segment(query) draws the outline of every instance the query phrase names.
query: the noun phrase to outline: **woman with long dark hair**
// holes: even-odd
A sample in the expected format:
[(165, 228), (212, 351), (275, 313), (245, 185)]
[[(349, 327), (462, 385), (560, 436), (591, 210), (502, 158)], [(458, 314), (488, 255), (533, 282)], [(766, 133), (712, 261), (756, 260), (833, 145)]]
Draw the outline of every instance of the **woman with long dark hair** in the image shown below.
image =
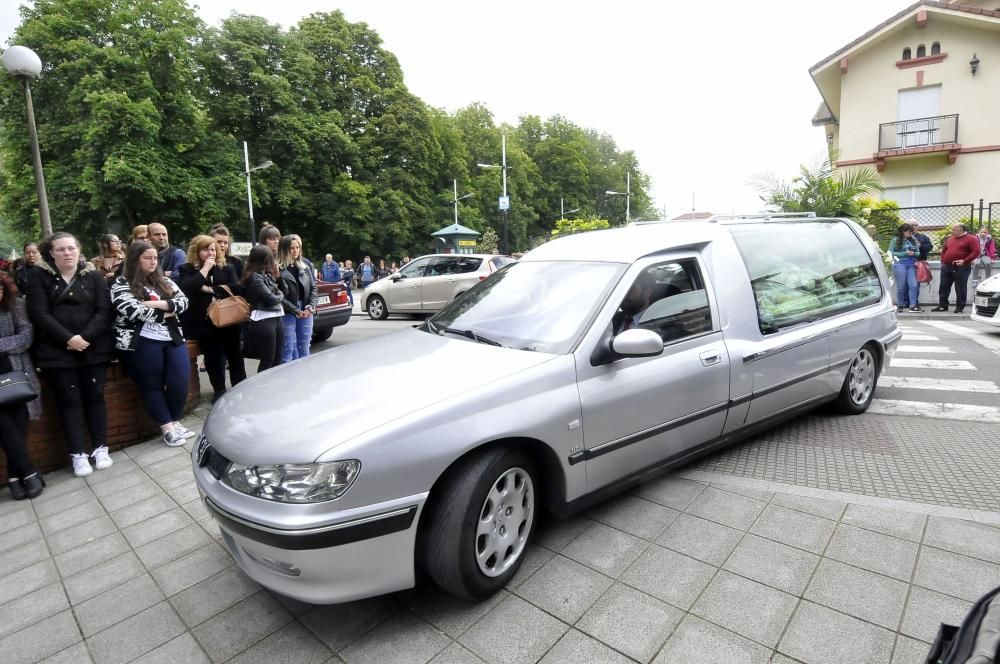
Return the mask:
[(136, 241), (129, 246), (123, 274), (116, 279), (111, 289), (111, 299), (116, 312), (115, 325), (115, 345), (120, 359), (126, 371), (139, 388), (140, 397), (150, 416), (162, 431), (164, 444), (173, 447), (181, 445), (195, 434), (180, 423), (186, 398), (190, 367), (190, 360), (178, 317), (188, 308), (188, 298), (159, 268), (157, 250), (148, 242)]
[(280, 270), (281, 287), (287, 299), (285, 303), (285, 314), (283, 318), (284, 334), (284, 346), (282, 356), (282, 363), (309, 356), (314, 319), (313, 314), (317, 306), (318, 292), (316, 287), (315, 272), (311, 264), (302, 257), (302, 245), (300, 236), (292, 234), (281, 237), (277, 259)]
[(122, 249), (122, 244), (116, 234), (106, 234), (101, 237), (100, 243), (101, 253), (90, 262), (110, 281), (117, 277), (120, 273), (125, 259), (125, 255)]
[(896, 235), (889, 241), (888, 252), (893, 258), (892, 270), (897, 292), (897, 307), (900, 312), (908, 310), (912, 312), (918, 312), (922, 311), (918, 305), (918, 291), (919, 285), (916, 278), (916, 264), (920, 251), (919, 243), (913, 236), (913, 230), (911, 224), (904, 223), (899, 226)]
[(23, 297), (27, 292), (28, 286), (28, 282), (27, 278), (30, 267), (41, 259), (41, 255), (35, 242), (29, 242), (23, 245), (23, 256), (18, 261), (14, 271), (14, 280), (19, 295)]
[(240, 347), (240, 327), (236, 325), (221, 328), (215, 327), (208, 318), (208, 310), (213, 300), (240, 294), (242, 290), (234, 267), (219, 249), (215, 237), (200, 234), (191, 240), (187, 253), (187, 262), (178, 268), (180, 287), (189, 300), (189, 306), (180, 319), (188, 338), (196, 339), (204, 356), (206, 370), (214, 391), (213, 404), (226, 390), (226, 367), (228, 362), (231, 383), (233, 387), (246, 378), (245, 366)]
[(261, 244), (252, 248), (245, 264), (242, 280), (244, 295), (251, 307), (251, 316), (246, 328), (252, 344), (259, 356), (258, 373), (280, 364), (284, 341), (283, 327), (282, 323), (284, 294), (278, 284), (279, 270), (273, 254), (268, 246)]
[[(99, 471), (113, 464), (107, 449), (107, 417), (104, 390), (107, 366), (113, 356), (113, 342), (111, 330), (112, 314), (107, 281), (93, 265), (81, 259), (79, 242), (71, 233), (57, 232), (42, 242), (39, 247), (42, 257), (28, 272), (27, 312), (34, 327), (35, 339), (32, 349), (35, 365), (47, 378), (53, 390), (62, 428), (72, 460), (75, 476), (82, 477), (92, 474), (90, 457)], [(89, 456), (86, 451), (87, 431), (94, 451)]]
[[(27, 430), (29, 418), (35, 420), (39, 418), (41, 411), (40, 399), (36, 398), (28, 402), (0, 406), (0, 444), (6, 456), (8, 485), (13, 500), (38, 497), (45, 485), (44, 479), (36, 470), (27, 451)], [(16, 371), (24, 373), (39, 394), (40, 386), (28, 351), (33, 341), (33, 328), (27, 317), (24, 300), (17, 297), (17, 289), (13, 281), (6, 275), (0, 272), (0, 373)]]

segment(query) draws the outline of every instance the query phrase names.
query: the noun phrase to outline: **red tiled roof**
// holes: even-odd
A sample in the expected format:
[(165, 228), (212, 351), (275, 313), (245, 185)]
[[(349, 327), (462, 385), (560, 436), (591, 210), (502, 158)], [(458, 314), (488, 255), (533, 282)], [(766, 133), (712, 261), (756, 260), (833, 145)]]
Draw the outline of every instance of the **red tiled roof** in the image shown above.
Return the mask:
[(831, 60), (839, 57), (857, 45), (865, 41), (889, 25), (921, 7), (933, 7), (988, 17), (1000, 18), (1000, 9), (992, 10), (963, 5), (958, 2), (948, 2), (941, 0), (920, 0), (899, 12), (870, 30), (829, 56), (812, 66), (809, 71), (812, 72), (821, 65)]

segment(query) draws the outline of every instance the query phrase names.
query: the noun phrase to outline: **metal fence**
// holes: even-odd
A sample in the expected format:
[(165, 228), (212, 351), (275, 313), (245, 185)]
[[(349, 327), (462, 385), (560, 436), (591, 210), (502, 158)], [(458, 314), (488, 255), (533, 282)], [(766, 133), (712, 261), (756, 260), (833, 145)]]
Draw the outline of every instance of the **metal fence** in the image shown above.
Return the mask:
[(958, 124), (959, 116), (955, 114), (879, 124), (879, 151), (888, 150), (913, 148), (958, 143)]
[(1000, 201), (986, 204), (982, 199), (977, 203), (936, 206), (928, 206), (873, 210), (868, 221), (876, 227), (877, 239), (884, 248), (901, 223), (915, 221), (920, 225), (920, 231), (928, 235), (934, 243), (935, 253), (939, 252), (944, 239), (948, 235), (953, 224), (962, 223), (966, 225), (970, 232), (976, 232), (980, 226), (986, 226), (992, 235), (994, 228), (1000, 227)]

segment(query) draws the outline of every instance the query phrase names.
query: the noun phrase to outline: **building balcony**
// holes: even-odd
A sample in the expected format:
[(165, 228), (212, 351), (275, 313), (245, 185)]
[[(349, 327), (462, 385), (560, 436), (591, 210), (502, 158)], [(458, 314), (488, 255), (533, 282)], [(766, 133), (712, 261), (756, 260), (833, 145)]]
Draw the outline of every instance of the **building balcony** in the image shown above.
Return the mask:
[(950, 165), (956, 161), (961, 148), (958, 138), (958, 127), (959, 115), (955, 114), (886, 123), (879, 125), (879, 135), (878, 152), (874, 155), (877, 170), (884, 171), (887, 158), (914, 156), (925, 156), (940, 153), (946, 153)]

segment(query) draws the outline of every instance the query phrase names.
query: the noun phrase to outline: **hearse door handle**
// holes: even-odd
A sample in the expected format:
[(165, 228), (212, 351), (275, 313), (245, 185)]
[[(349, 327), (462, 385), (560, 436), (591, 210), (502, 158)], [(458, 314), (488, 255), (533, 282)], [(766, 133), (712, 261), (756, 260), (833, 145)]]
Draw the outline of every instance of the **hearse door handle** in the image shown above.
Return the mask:
[(719, 364), (722, 360), (721, 353), (718, 351), (705, 351), (699, 356), (703, 365), (707, 367)]

